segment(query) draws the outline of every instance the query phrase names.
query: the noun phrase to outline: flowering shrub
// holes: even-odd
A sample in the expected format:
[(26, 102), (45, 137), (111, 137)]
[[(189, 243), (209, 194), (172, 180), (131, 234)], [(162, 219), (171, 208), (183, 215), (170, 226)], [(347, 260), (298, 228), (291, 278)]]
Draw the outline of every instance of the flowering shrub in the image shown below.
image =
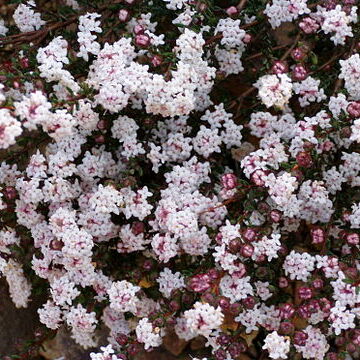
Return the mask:
[[(0, 272), (9, 284), (9, 293), (16, 307), (25, 307), (35, 293), (43, 293), (48, 299), (38, 311), (39, 318), (51, 335), (61, 326), (67, 326), (76, 342), (85, 348), (100, 347), (98, 329), (108, 327), (108, 343), (91, 354), (93, 360), (131, 359), (142, 350), (150, 351), (162, 344), (165, 337), (177, 337), (187, 342), (199, 336), (206, 340), (207, 357), (218, 360), (238, 359), (245, 352), (258, 359), (355, 359), (360, 357), (360, 199), (359, 195), (360, 175), (360, 34), (357, 0), (267, 0), (236, 1), (186, 0), (54, 1), (50, 4), (14, 1), (13, 11), (0, 20), (1, 67), (0, 82), (0, 218)], [(204, 356), (194, 350), (191, 355)]]

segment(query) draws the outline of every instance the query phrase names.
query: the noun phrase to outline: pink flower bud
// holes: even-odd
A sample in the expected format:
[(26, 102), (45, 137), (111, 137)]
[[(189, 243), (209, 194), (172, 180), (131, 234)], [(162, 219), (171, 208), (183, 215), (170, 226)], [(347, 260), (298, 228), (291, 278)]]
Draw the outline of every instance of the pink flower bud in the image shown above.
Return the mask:
[(209, 289), (211, 285), (210, 282), (210, 277), (206, 274), (199, 274), (192, 277), (191, 277), (188, 285), (191, 290), (195, 292), (203, 292)]
[(337, 354), (334, 352), (330, 352), (326, 354), (326, 360), (339, 360)]
[(295, 327), (291, 322), (285, 321), (280, 324), (280, 326), (279, 330), (281, 334), (288, 335), (293, 333), (295, 329)]
[(279, 223), (281, 221), (282, 217), (282, 215), (280, 211), (276, 210), (272, 210), (270, 213), (269, 218), (270, 216), (271, 221), (275, 223)]
[(148, 271), (152, 269), (153, 265), (153, 262), (151, 260), (147, 259), (146, 259), (143, 264), (143, 266), (142, 266), (144, 270)]
[(335, 338), (335, 342), (336, 346), (341, 346), (345, 344), (346, 340), (345, 338), (341, 336), (338, 336)]
[(322, 279), (318, 278), (316, 279), (312, 282), (312, 286), (316, 289), (321, 289), (324, 285), (324, 281)]
[(351, 253), (351, 248), (347, 246), (342, 246), (341, 250), (341, 254), (344, 256), (352, 254)]
[(222, 309), (226, 311), (227, 310), (229, 310), (230, 306), (230, 302), (227, 298), (223, 297), (219, 300), (219, 305)]
[(303, 47), (299, 47), (292, 50), (291, 54), (292, 58), (296, 61), (300, 61), (304, 60), (307, 54), (304, 48)]
[(355, 329), (354, 332), (352, 339), (353, 343), (357, 346), (360, 346), (360, 331), (359, 329)]
[(246, 44), (252, 43), (250, 42), (254, 39), (253, 38), (251, 34), (245, 34), (244, 39), (243, 37), (243, 42)]
[(233, 16), (238, 14), (238, 11), (236, 7), (234, 6), (232, 6), (226, 9), (226, 13), (230, 16)]
[(226, 334), (222, 334), (218, 336), (216, 340), (219, 345), (227, 345), (231, 342), (231, 338), (227, 335)]
[(226, 190), (230, 190), (234, 189), (237, 185), (237, 178), (234, 174), (230, 173), (223, 175), (221, 179), (221, 183), (224, 189)]
[(315, 244), (320, 244), (324, 243), (325, 239), (325, 232), (323, 229), (319, 228), (313, 228), (312, 230), (311, 228), (310, 234), (312, 239), (312, 243)]
[(253, 255), (254, 251), (254, 247), (250, 244), (244, 244), (241, 248), (240, 253), (243, 257), (248, 258), (249, 258)]
[(104, 143), (105, 141), (105, 140), (104, 136), (100, 134), (101, 135), (97, 135), (94, 140), (95, 140), (96, 143), (101, 144), (99, 143)]
[(242, 236), (246, 242), (251, 242), (255, 241), (257, 237), (257, 233), (254, 229), (250, 228), (246, 228), (246, 229), (242, 231)]
[(257, 256), (255, 260), (255, 263), (260, 264), (266, 261), (266, 256), (263, 254), (261, 254)]
[(346, 235), (346, 240), (349, 245), (358, 245), (360, 241), (359, 242), (360, 238), (358, 233), (350, 233)]
[(310, 168), (313, 164), (313, 162), (311, 156), (308, 152), (302, 151), (303, 152), (299, 152), (296, 156), (296, 160), (299, 166), (306, 168)]
[(301, 305), (297, 310), (297, 314), (298, 312), (299, 316), (305, 319), (308, 319), (311, 315), (311, 314), (309, 310), (307, 305)]
[(154, 55), (151, 60), (151, 64), (155, 67), (161, 66), (160, 65), (164, 62), (163, 61), (162, 57), (158, 55)]
[(280, 277), (278, 283), (279, 287), (281, 288), (285, 288), (289, 286), (289, 284), (288, 280), (284, 277)]
[(354, 344), (350, 343), (349, 342), (346, 346), (346, 351), (350, 353), (352, 353), (356, 352), (356, 346)]
[(320, 304), (318, 300), (314, 299), (311, 299), (308, 304), (307, 307), (309, 312), (311, 313), (315, 313), (321, 310)]
[(340, 132), (340, 137), (343, 138), (349, 138), (351, 136), (352, 132), (351, 128), (348, 126), (343, 128), (342, 128)]
[(303, 172), (298, 168), (296, 168), (291, 170), (291, 175), (295, 177), (296, 177), (297, 181), (301, 182), (303, 180), (304, 176)]
[(233, 254), (235, 254), (239, 252), (241, 248), (241, 243), (240, 239), (233, 239), (229, 242), (228, 247), (229, 251)]
[(270, 211), (270, 207), (268, 203), (264, 201), (260, 201), (257, 205), (257, 209), (260, 213), (265, 214), (269, 212)]
[(137, 46), (144, 47), (148, 47), (150, 44), (150, 37), (148, 35), (144, 34), (137, 34), (135, 38), (135, 43)]
[(128, 336), (122, 333), (121, 333), (116, 337), (116, 341), (119, 345), (124, 346), (128, 343)]
[(107, 125), (107, 121), (105, 120), (101, 120), (97, 123), (97, 127), (99, 130), (103, 130), (106, 129)]
[(264, 181), (266, 176), (266, 172), (258, 169), (259, 170), (254, 171), (251, 175), (251, 179), (254, 184), (258, 186), (262, 187), (265, 185), (265, 181)]
[(130, 15), (129, 11), (125, 9), (121, 9), (119, 12), (118, 16), (120, 21), (122, 22), (126, 22), (130, 19)]
[(145, 29), (142, 25), (138, 24), (137, 23), (134, 27), (133, 31), (136, 35), (143, 34), (145, 30)]
[(300, 298), (300, 299), (304, 300), (311, 299), (312, 295), (312, 291), (311, 288), (307, 287), (303, 286), (305, 287), (300, 287), (298, 290), (298, 294)]
[(304, 346), (306, 343), (306, 339), (307, 341), (308, 336), (305, 332), (301, 331), (296, 331), (294, 335), (294, 344), (298, 345), (299, 346)]
[(296, 64), (292, 70), (292, 78), (296, 81), (301, 81), (305, 80), (308, 75), (308, 72), (304, 66), (300, 64)]
[(359, 118), (360, 116), (360, 102), (352, 102), (348, 105), (347, 110), (348, 114), (354, 118)]
[(246, 297), (246, 298), (242, 300), (243, 305), (248, 309), (253, 309), (256, 303), (255, 298), (253, 296), (250, 296)]
[(320, 149), (324, 152), (328, 152), (329, 151), (334, 147), (334, 143), (328, 140), (327, 140), (320, 145)]
[(218, 360), (224, 360), (228, 357), (227, 354), (225, 350), (221, 348), (217, 349), (214, 353), (215, 359)]
[(241, 305), (238, 303), (234, 303), (230, 305), (230, 310), (229, 308), (230, 313), (234, 315), (238, 315), (240, 313), (241, 309)]
[(50, 242), (50, 247), (52, 250), (59, 251), (63, 248), (64, 244), (61, 240), (55, 239)]
[(181, 307), (178, 301), (172, 300), (169, 304), (169, 306), (172, 312), (173, 311), (178, 311)]
[(140, 234), (144, 232), (145, 228), (145, 226), (143, 222), (142, 222), (137, 221), (132, 224), (131, 229), (132, 232), (135, 236)]
[(282, 243), (278, 252), (279, 255), (284, 256), (288, 255), (289, 251), (286, 245), (283, 244)]
[(239, 262), (239, 263), (237, 264), (238, 270), (233, 273), (232, 276), (235, 277), (241, 278), (245, 276), (247, 272), (246, 269), (245, 265)]
[(348, 268), (344, 271), (347, 277), (351, 279), (356, 279), (358, 275), (358, 271), (356, 267), (350, 267)]
[(287, 63), (283, 61), (278, 60), (276, 61), (275, 61), (271, 68), (271, 73), (276, 74), (280, 74), (287, 73), (288, 71), (288, 67)]
[(218, 279), (220, 275), (218, 270), (214, 268), (212, 269), (210, 269), (207, 274), (208, 274), (208, 275), (210, 279), (210, 280), (214, 280)]
[(206, 292), (202, 297), (203, 300), (211, 305), (215, 305), (216, 307), (216, 299), (214, 295), (208, 292)]
[(280, 317), (284, 319), (288, 319), (292, 317), (294, 315), (295, 311), (294, 306), (291, 304), (288, 303), (281, 305), (279, 309), (280, 313)]
[(7, 186), (4, 191), (4, 195), (8, 200), (12, 200), (16, 198), (17, 196), (17, 192), (15, 188), (11, 186)]
[(28, 68), (29, 66), (29, 59), (27, 57), (23, 57), (21, 58), (20, 59), (20, 63), (23, 69), (24, 68)]
[(240, 343), (235, 342), (231, 344), (230, 345), (227, 350), (228, 350), (229, 354), (230, 354), (231, 358), (235, 359), (235, 358), (239, 357), (243, 349), (241, 343)]

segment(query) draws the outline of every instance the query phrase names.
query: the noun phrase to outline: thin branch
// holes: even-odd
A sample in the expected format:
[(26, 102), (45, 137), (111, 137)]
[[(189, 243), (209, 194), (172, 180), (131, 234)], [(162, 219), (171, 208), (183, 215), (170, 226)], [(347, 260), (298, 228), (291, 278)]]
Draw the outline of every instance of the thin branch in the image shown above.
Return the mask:
[(344, 52), (341, 53), (334, 56), (329, 60), (322, 65), (318, 68), (309, 74), (310, 75), (312, 75), (324, 69), (329, 65), (331, 64), (343, 55), (344, 55)]
[(246, 6), (247, 0), (241, 0), (236, 7), (239, 12)]
[[(259, 57), (261, 57), (265, 54), (262, 52), (260, 52), (249, 56), (245, 58), (244, 57), (244, 61), (247, 61), (252, 60)], [(287, 47), (290, 45), (281, 45), (271, 48), (272, 51), (274, 51), (282, 49)]]
[(301, 37), (301, 33), (298, 33), (295, 39), (293, 44), (292, 45), (284, 54), (281, 58), (280, 60), (283, 61), (287, 59), (287, 58), (291, 53), (297, 45), (297, 44), (299, 41)]

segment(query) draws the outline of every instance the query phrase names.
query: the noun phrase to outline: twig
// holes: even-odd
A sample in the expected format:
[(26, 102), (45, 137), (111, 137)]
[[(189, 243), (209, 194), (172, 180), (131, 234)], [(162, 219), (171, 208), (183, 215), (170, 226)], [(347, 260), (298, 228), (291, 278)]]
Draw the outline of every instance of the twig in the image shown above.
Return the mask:
[(246, 29), (256, 25), (260, 23), (261, 21), (259, 20), (257, 20), (250, 23), (246, 24), (245, 24), (239, 27), (242, 29)]
[(0, 42), (3, 45), (14, 43), (30, 42), (39, 38), (43, 38), (45, 33), (45, 37), (50, 31), (55, 30), (64, 27), (74, 22), (78, 19), (78, 16), (75, 16), (64, 22), (59, 22), (42, 29), (37, 30), (20, 34), (8, 36), (1, 39)]
[[(244, 61), (248, 61), (262, 56), (265, 54), (263, 52), (259, 52), (259, 53), (254, 54), (248, 57), (244, 58)], [(272, 51), (274, 51), (282, 49), (288, 47), (288, 45), (281, 45), (271, 48)]]
[(239, 12), (246, 6), (247, 0), (241, 0), (236, 7)]
[(280, 60), (283, 61), (289, 56), (292, 51), (297, 45), (297, 44), (301, 37), (301, 33), (298, 33), (295, 39), (293, 44), (292, 45), (284, 54), (281, 58)]
[(341, 53), (339, 54), (332, 57), (332, 58), (322, 65), (317, 69), (309, 74), (310, 75), (312, 75), (322, 70), (328, 66), (328, 65), (332, 63), (344, 54), (345, 53)]

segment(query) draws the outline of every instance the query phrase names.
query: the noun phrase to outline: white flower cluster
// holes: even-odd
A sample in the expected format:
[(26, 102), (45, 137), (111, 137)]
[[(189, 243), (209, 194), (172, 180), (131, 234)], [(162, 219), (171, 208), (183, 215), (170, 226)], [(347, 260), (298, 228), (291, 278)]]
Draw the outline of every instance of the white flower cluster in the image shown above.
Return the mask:
[(173, 274), (169, 268), (165, 268), (162, 272), (160, 272), (158, 279), (157, 277), (157, 281), (159, 284), (159, 290), (166, 298), (170, 298), (172, 291), (178, 289), (185, 287), (184, 279), (179, 272), (174, 273)]
[(297, 280), (307, 281), (307, 280), (311, 273), (315, 268), (315, 259), (310, 254), (306, 253), (301, 254), (296, 252), (292, 250), (285, 260), (283, 266), (286, 275), (288, 275), (292, 280), (296, 279)]
[(304, 80), (300, 83), (294, 83), (293, 86), (294, 92), (299, 95), (299, 101), (301, 106), (304, 107), (308, 106), (312, 102), (320, 102), (326, 99), (326, 96), (323, 89), (319, 89), (320, 81), (313, 78), (313, 77), (309, 76)]
[(223, 47), (217, 46), (215, 50), (215, 55), (220, 66), (220, 70), (224, 72), (227, 75), (234, 74), (238, 74), (244, 70), (241, 60), (242, 55), (245, 50), (246, 46), (246, 32), (240, 28), (240, 20), (234, 20), (230, 18), (225, 19), (220, 19), (215, 29), (215, 34), (221, 34), (221, 40), (220, 42)]
[(82, 57), (85, 61), (89, 61), (89, 53), (96, 55), (98, 55), (100, 48), (100, 44), (94, 40), (96, 40), (96, 35), (93, 35), (92, 32), (99, 33), (103, 32), (100, 26), (100, 21), (95, 20), (102, 15), (95, 13), (88, 13), (85, 15), (79, 17), (79, 23), (78, 42), (80, 46), (80, 50), (77, 54), (78, 57)]
[(27, 4), (20, 4), (16, 9), (13, 16), (14, 22), (21, 32), (28, 32), (40, 29), (45, 23), (41, 18), (40, 13), (35, 12), (33, 8), (37, 7), (36, 6), (35, 2), (32, 0), (27, 2)]
[(26, 307), (28, 303), (31, 292), (31, 285), (25, 276), (23, 269), (21, 265), (15, 261), (11, 259), (7, 262), (1, 258), (0, 271), (5, 277), (9, 287), (10, 296), (13, 302), (17, 308)]
[(349, 15), (344, 11), (341, 5), (336, 5), (335, 9), (327, 10), (318, 5), (316, 16), (319, 16), (323, 21), (321, 27), (325, 34), (334, 33), (330, 38), (334, 43), (336, 45), (344, 45), (347, 37), (353, 37), (352, 27), (349, 24), (357, 22), (357, 7), (351, 7), (351, 11)]
[(115, 310), (121, 312), (129, 312), (127, 311), (136, 312), (136, 303), (138, 300), (135, 295), (140, 289), (140, 287), (132, 285), (129, 281), (124, 280), (122, 281), (114, 282), (108, 291), (110, 302), (110, 307)]
[(75, 94), (80, 88), (69, 71), (63, 69), (63, 64), (70, 64), (67, 55), (68, 44), (66, 40), (61, 37), (57, 37), (50, 42), (45, 48), (40, 48), (37, 54), (37, 60), (39, 64), (40, 76), (44, 78), (49, 82), (53, 81), (60, 82), (56, 88), (60, 98), (66, 98), (68, 95), (66, 88), (70, 88)]
[(22, 132), (21, 123), (15, 118), (11, 114), (9, 110), (5, 109), (0, 109), (0, 130), (1, 134), (0, 139), (0, 149), (5, 149), (12, 145), (16, 143), (16, 139)]
[(234, 276), (230, 276), (226, 275), (221, 279), (220, 284), (220, 289), (222, 294), (228, 298), (229, 298), (232, 303), (244, 299), (248, 296), (253, 296), (253, 289), (250, 283), (250, 278), (249, 276), (241, 278)]
[(272, 0), (271, 4), (267, 3), (264, 13), (268, 16), (270, 24), (274, 28), (278, 27), (284, 22), (289, 22), (295, 20), (300, 16), (305, 14), (309, 14), (311, 11), (307, 6), (307, 0)]
[(360, 77), (360, 54), (355, 54), (350, 57), (346, 60), (340, 60), (341, 70), (339, 77), (340, 79), (344, 79), (345, 83), (345, 87), (346, 89), (354, 100), (360, 100), (360, 92), (358, 84)]
[(259, 89), (259, 96), (262, 102), (269, 108), (273, 106), (283, 109), (288, 102), (292, 95), (293, 88), (291, 80), (286, 74), (280, 74), (278, 75), (265, 75), (258, 79), (254, 86)]
[(162, 341), (162, 337), (160, 334), (160, 330), (161, 329), (157, 328), (154, 329), (152, 324), (149, 322), (147, 318), (142, 318), (139, 322), (136, 328), (136, 333), (137, 339), (140, 343), (144, 343), (146, 345), (144, 346), (145, 350), (149, 349), (151, 347), (157, 347), (161, 345)]
[(185, 311), (184, 316), (186, 320), (187, 327), (193, 332), (198, 335), (209, 336), (212, 331), (219, 328), (223, 321), (224, 316), (221, 311), (220, 307), (216, 308), (206, 303), (203, 304), (199, 302), (196, 302), (192, 309)]
[(269, 356), (273, 359), (287, 359), (288, 357), (287, 355), (290, 350), (290, 343), (289, 338), (287, 338), (283, 336), (277, 335), (279, 334), (275, 331), (267, 335), (267, 336), (264, 341), (264, 344), (262, 348), (268, 350), (269, 352)]

